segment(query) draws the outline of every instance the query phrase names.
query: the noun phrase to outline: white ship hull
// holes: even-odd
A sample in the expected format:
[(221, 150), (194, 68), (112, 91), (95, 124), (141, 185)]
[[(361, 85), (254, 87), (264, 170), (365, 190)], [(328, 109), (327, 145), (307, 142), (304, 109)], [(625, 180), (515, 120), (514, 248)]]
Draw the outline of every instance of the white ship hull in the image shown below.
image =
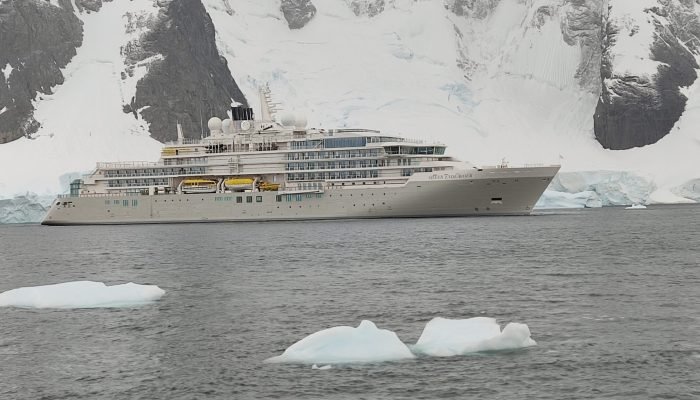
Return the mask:
[(491, 215), (528, 215), (558, 170), (559, 166), (526, 168), (500, 168), (480, 171), (475, 169), (416, 174), (403, 185), (366, 185), (326, 187), (323, 191), (302, 193), (264, 192), (146, 195), (128, 195), (62, 196), (54, 202), (42, 224), (47, 225), (89, 225), (112, 224), (175, 223), (240, 221), (266, 221), (362, 218), (435, 217), (453, 217)]

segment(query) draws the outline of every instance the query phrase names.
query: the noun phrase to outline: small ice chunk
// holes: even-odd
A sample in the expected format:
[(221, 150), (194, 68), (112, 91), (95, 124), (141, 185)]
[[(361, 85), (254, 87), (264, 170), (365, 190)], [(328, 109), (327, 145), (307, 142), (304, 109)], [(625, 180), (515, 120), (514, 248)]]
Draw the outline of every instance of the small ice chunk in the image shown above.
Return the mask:
[(415, 358), (410, 350), (398, 337), (395, 332), (377, 328), (372, 321), (363, 320), (357, 328), (346, 326), (340, 326), (318, 331), (295, 343), (284, 351), (282, 355), (267, 359), (266, 362), (279, 363), (320, 363), (324, 364), (343, 363), (359, 363), (392, 361)]
[(321, 370), (327, 370), (332, 368), (332, 366), (330, 364), (321, 366), (320, 367), (316, 364), (313, 364), (312, 367), (312, 369)]
[(145, 304), (160, 299), (165, 291), (154, 285), (142, 285), (131, 283), (109, 286), (101, 282), (83, 281), (71, 282), (41, 286), (19, 288), (0, 293), (0, 307), (7, 306), (26, 308), (84, 308), (117, 307), (131, 306)]
[(630, 206), (625, 208), (627, 210), (635, 210), (644, 209), (648, 208), (644, 205), (640, 204), (634, 204)]
[(530, 338), (530, 332), (527, 325), (518, 323), (509, 323), (502, 331), (494, 318), (480, 317), (458, 320), (448, 319), (437, 317), (427, 323), (418, 341), (412, 348), (417, 353), (433, 356), (446, 357), (486, 351), (492, 351), (523, 348), (536, 345), (535, 341)]
[(8, 62), (5, 67), (2, 70), (3, 73), (6, 81), (10, 79), (9, 78), (12, 73), (12, 72), (14, 69)]

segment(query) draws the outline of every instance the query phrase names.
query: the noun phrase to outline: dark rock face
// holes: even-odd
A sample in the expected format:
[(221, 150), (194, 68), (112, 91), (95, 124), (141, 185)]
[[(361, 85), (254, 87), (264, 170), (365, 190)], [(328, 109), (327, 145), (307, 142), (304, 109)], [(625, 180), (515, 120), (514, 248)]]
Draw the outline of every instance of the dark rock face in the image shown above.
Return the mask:
[(113, 0), (75, 0), (75, 4), (79, 12), (97, 12), (102, 7), (102, 3), (111, 1)]
[[(656, 75), (649, 77), (617, 74), (613, 69), (609, 52), (619, 31), (614, 24), (608, 24), (604, 41), (605, 49), (601, 71), (604, 81), (602, 94), (599, 100), (594, 118), (595, 134), (599, 142), (607, 149), (620, 150), (643, 146), (655, 143), (669, 133), (684, 111), (687, 99), (678, 88), (691, 85), (698, 77), (695, 70), (698, 66), (693, 53), (698, 54), (697, 34), (700, 34), (700, 24), (694, 10), (692, 1), (681, 3), (669, 2), (665, 5), (646, 10), (646, 14), (653, 20), (656, 28), (656, 38), (650, 50), (650, 59), (661, 62)], [(658, 17), (662, 17), (671, 24), (663, 25)]]
[(469, 16), (481, 19), (485, 18), (500, 2), (500, 0), (446, 0), (446, 7), (459, 16)]
[(161, 55), (162, 59), (151, 64), (149, 71), (137, 84), (136, 97), (124, 110), (130, 112), (141, 110), (138, 114), (150, 123), (151, 136), (160, 141), (176, 140), (176, 122), (181, 122), (186, 137), (199, 137), (210, 116), (224, 117), (233, 100), (246, 105), (246, 100), (233, 78), (226, 61), (219, 53), (216, 46), (214, 25), (200, 0), (175, 0), (164, 5), (154, 27), (141, 39), (137, 50), (133, 49), (124, 55), (133, 62), (143, 60), (154, 55)]
[(356, 16), (365, 15), (369, 17), (373, 17), (379, 14), (384, 11), (386, 5), (384, 0), (353, 0), (348, 3)]
[(64, 79), (60, 69), (66, 66), (76, 53), (76, 48), (82, 44), (82, 24), (74, 13), (70, 0), (61, 0), (59, 8), (44, 0), (24, 0), (22, 1), (0, 2), (0, 70), (11, 71), (7, 80), (4, 73), (0, 71), (0, 110), (6, 109), (5, 113), (0, 113), (0, 143), (8, 142), (24, 136), (29, 136), (37, 130), (39, 125), (33, 118), (34, 109), (31, 102), (38, 93), (51, 93), (54, 86), (63, 83)]
[(281, 4), (280, 8), (287, 22), (290, 29), (301, 29), (314, 17), (317, 10), (310, 0), (281, 0)]

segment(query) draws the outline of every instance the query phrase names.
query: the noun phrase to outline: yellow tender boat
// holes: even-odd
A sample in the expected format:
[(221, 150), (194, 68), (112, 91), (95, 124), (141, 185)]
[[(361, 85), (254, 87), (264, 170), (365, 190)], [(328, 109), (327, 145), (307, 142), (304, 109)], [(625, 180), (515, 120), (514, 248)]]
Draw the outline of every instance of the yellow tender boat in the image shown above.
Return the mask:
[(226, 189), (231, 190), (241, 190), (252, 189), (254, 181), (254, 178), (229, 178), (224, 181), (224, 185)]

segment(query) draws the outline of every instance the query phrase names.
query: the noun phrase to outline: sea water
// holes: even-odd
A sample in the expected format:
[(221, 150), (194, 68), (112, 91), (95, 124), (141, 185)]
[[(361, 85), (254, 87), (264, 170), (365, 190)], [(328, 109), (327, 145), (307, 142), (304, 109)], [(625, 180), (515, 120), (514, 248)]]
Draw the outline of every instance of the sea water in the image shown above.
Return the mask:
[[(0, 308), (0, 399), (52, 398), (219, 398), (223, 399), (294, 398), (346, 399), (351, 398), (486, 398), (490, 399), (699, 398), (700, 390), (700, 206), (653, 206), (635, 213), (619, 208), (547, 212), (527, 217), (458, 218), (74, 227), (0, 226), (0, 292), (21, 287), (90, 280), (112, 285), (130, 282), (158, 285), (166, 294), (153, 304), (120, 308), (50, 309)], [(426, 324), (435, 317), (455, 319), (494, 317), (502, 327), (511, 322), (526, 323), (537, 346), (517, 350), (446, 357), (420, 356), (402, 361), (337, 365), (276, 364), (264, 362), (310, 334), (337, 326), (357, 326), (365, 319), (394, 332), (406, 345), (416, 344)]]

